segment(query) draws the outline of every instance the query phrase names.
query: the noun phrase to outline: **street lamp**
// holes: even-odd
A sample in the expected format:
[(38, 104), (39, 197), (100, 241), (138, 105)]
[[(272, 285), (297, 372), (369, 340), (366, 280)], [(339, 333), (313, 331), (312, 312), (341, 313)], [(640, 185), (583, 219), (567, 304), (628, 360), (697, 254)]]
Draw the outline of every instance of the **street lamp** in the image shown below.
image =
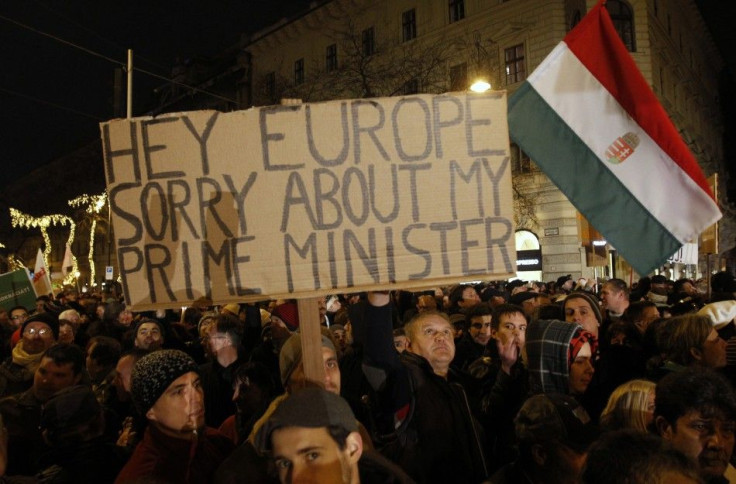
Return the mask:
[(491, 89), (491, 84), (484, 79), (480, 78), (473, 83), (470, 87), (470, 90), (477, 93), (481, 93), (486, 92)]

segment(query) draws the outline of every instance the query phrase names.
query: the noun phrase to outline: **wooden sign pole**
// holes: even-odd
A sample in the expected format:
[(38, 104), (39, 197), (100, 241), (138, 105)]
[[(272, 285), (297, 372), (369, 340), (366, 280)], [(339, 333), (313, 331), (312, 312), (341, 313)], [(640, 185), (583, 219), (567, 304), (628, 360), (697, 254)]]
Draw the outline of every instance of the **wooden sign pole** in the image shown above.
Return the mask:
[(318, 298), (306, 298), (297, 300), (300, 325), (303, 367), (306, 380), (324, 387), (325, 373), (321, 347), (321, 323), (319, 315), (319, 311)]

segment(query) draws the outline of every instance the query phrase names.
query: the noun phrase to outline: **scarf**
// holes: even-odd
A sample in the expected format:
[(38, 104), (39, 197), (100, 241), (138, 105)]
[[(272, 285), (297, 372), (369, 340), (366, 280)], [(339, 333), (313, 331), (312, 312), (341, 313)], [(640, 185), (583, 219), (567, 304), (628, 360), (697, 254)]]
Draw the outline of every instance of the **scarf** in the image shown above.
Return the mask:
[(38, 369), (43, 353), (31, 354), (27, 353), (23, 348), (23, 342), (21, 339), (12, 351), (12, 362), (23, 367), (32, 374)]

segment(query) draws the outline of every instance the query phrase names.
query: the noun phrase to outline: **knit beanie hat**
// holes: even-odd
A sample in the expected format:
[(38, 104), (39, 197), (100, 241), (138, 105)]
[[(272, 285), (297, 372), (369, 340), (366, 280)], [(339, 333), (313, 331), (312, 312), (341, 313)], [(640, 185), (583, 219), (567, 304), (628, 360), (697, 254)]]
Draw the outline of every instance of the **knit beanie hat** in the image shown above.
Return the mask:
[(133, 402), (140, 415), (144, 415), (156, 402), (169, 386), (173, 382), (182, 375), (191, 372), (199, 373), (199, 368), (193, 359), (183, 351), (177, 350), (158, 350), (144, 356), (135, 363), (131, 376), (131, 394)]
[[(289, 337), (282, 347), (279, 354), (279, 367), (282, 384), (286, 386), (292, 374), (302, 360), (301, 333), (296, 333)], [(321, 336), (321, 346), (335, 351), (335, 346), (330, 338), (323, 334)]]
[[(603, 324), (603, 319), (599, 303), (597, 297), (591, 294), (584, 292), (577, 291), (571, 293), (565, 297), (564, 301), (571, 300), (576, 298), (583, 299), (588, 302), (592, 309), (595, 316), (598, 321), (599, 326)], [(563, 301), (563, 309), (565, 303)]]
[(568, 365), (572, 365), (572, 364), (585, 343), (589, 343), (592, 356), (596, 354), (597, 346), (597, 340), (593, 334), (581, 328), (578, 328), (573, 335), (572, 339), (570, 341), (568, 356)]
[(52, 331), (55, 340), (58, 340), (59, 332), (59, 322), (54, 316), (46, 312), (31, 315), (29, 318), (25, 320), (21, 328), (20, 335), (23, 334), (27, 325), (34, 322), (39, 322), (47, 325)]
[(289, 330), (294, 331), (299, 327), (299, 316), (296, 302), (287, 302), (275, 307), (272, 312), (272, 316), (277, 316), (285, 323)]

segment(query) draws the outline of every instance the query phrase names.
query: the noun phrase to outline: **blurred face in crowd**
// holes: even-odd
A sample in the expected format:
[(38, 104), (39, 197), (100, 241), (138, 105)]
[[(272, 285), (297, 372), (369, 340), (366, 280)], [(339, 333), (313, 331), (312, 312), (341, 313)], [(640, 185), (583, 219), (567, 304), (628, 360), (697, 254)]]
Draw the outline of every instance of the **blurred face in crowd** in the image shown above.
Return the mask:
[(668, 424), (663, 417), (658, 417), (657, 425), (663, 438), (669, 441), (681, 452), (697, 462), (701, 471), (707, 478), (723, 476), (729, 462), (734, 446), (734, 431), (736, 424), (733, 419), (728, 419), (720, 412), (716, 412), (715, 416), (707, 416), (697, 410), (691, 410), (678, 418), (674, 426)]
[(423, 312), (429, 310), (434, 310), (438, 307), (436, 301), (433, 296), (425, 295), (420, 295), (417, 301), (417, 312)]
[(349, 484), (358, 482), (358, 471), (357, 466), (362, 450), (362, 440), (357, 432), (352, 432), (347, 436), (345, 448), (341, 449), (325, 427), (313, 428), (291, 426), (277, 429), (272, 432), (271, 439), (274, 459), (281, 483)]
[(458, 306), (462, 308), (468, 308), (476, 305), (481, 302), (480, 298), (475, 288), (471, 287), (467, 287), (463, 290), (461, 299), (458, 302)]
[(414, 321), (410, 328), (411, 332), (407, 336), (409, 340), (408, 350), (423, 357), (428, 360), (433, 369), (438, 375), (445, 376), (451, 362), (455, 355), (454, 332), (450, 322), (437, 314), (430, 314)]
[(479, 344), (485, 346), (491, 338), (491, 323), (492, 315), (484, 315), (482, 316), (475, 316), (471, 318), (469, 326), (469, 334), (474, 341)]
[(605, 283), (601, 289), (600, 298), (604, 309), (616, 313), (621, 313), (626, 307), (626, 298), (624, 291), (618, 290), (611, 284)]
[(660, 318), (660, 314), (658, 309), (654, 305), (649, 307), (645, 307), (642, 313), (639, 321), (635, 321), (634, 324), (635, 326), (641, 334), (645, 333), (649, 325), (652, 322)]
[(81, 380), (81, 372), (78, 376), (74, 374), (72, 363), (66, 363), (58, 364), (54, 362), (52, 358), (44, 357), (34, 375), (33, 392), (36, 397), (42, 401), (46, 401), (55, 393), (63, 389), (76, 384)]
[(505, 345), (510, 339), (515, 339), (517, 345), (520, 350), (525, 346), (525, 336), (527, 325), (527, 321), (524, 315), (521, 313), (515, 312), (517, 313), (506, 313), (499, 316), (499, 324), (498, 329), (493, 332), (493, 337)]
[(146, 418), (153, 423), (165, 433), (172, 436), (182, 438), (189, 438), (194, 430), (198, 430), (204, 427), (204, 404), (203, 391), (199, 376), (194, 372), (188, 372), (173, 381), (156, 402), (146, 413)]
[(573, 296), (565, 299), (564, 304), (564, 308), (565, 318), (567, 322), (572, 322), (580, 324), (585, 330), (590, 332), (597, 337), (599, 332), (599, 324), (594, 311), (589, 302), (585, 299)]
[(232, 338), (226, 333), (219, 332), (215, 323), (210, 331), (208, 336), (210, 348), (212, 354), (216, 355), (224, 349), (233, 346)]
[(114, 384), (116, 388), (118, 397), (124, 397), (120, 399), (125, 401), (129, 400), (131, 387), (131, 375), (134, 364), (133, 356), (127, 355), (120, 358), (116, 366), (116, 377), (114, 381)]
[(20, 309), (15, 309), (11, 311), (10, 316), (10, 320), (12, 324), (16, 327), (20, 327), (25, 321), (29, 317), (28, 313), (25, 309), (19, 308)]
[(75, 337), (73, 327), (69, 324), (61, 324), (59, 330), (59, 334), (58, 343), (73, 343)]
[[(336, 353), (331, 349), (323, 346), (321, 349), (324, 367), (325, 376), (324, 385), (325, 390), (339, 395), (341, 386), (341, 375)], [(287, 383), (289, 387), (289, 392), (292, 393), (298, 389), (305, 387), (307, 382), (304, 370), (303, 363), (300, 362), (292, 373)]]
[(148, 350), (154, 350), (160, 348), (163, 343), (163, 336), (161, 333), (161, 329), (157, 323), (149, 322), (145, 322), (140, 325), (136, 333), (136, 337), (134, 343), (137, 348)]
[(130, 326), (133, 320), (133, 314), (130, 310), (126, 309), (125, 309), (119, 314), (118, 318), (118, 322), (122, 325), (126, 327)]
[(22, 335), (23, 349), (30, 354), (38, 354), (43, 352), (56, 342), (53, 332), (47, 324), (39, 321), (35, 321), (30, 323), (25, 327)]
[(347, 343), (347, 335), (345, 329), (336, 329), (331, 331), (335, 341), (342, 350), (346, 349)]
[(575, 395), (579, 395), (584, 394), (591, 381), (594, 371), (592, 363), (592, 353), (590, 344), (586, 342), (582, 347), (570, 367), (569, 374), (569, 386), (570, 394)]
[(98, 319), (102, 320), (104, 314), (105, 308), (105, 304), (98, 304), (95, 309), (95, 313)]
[(703, 366), (711, 368), (721, 368), (726, 366), (726, 342), (719, 335), (715, 329), (712, 329), (708, 337), (704, 343), (701, 352), (702, 356), (699, 363)]
[(399, 335), (393, 337), (394, 346), (397, 352), (401, 353), (405, 351), (407, 346), (407, 337), (404, 335)]

